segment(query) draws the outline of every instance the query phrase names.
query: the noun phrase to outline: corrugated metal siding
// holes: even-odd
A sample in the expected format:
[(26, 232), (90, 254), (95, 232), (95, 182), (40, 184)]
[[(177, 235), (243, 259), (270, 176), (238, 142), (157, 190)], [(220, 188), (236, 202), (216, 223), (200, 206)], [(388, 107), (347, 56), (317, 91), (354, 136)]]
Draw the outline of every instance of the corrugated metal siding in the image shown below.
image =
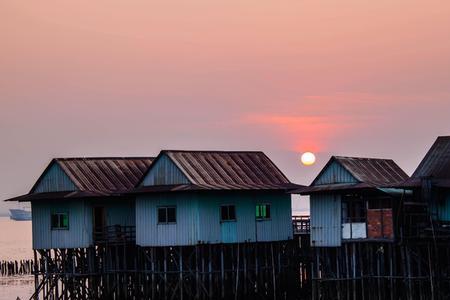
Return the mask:
[[(92, 244), (92, 217), (88, 214), (83, 201), (68, 201), (62, 202), (48, 201), (46, 202), (32, 203), (32, 222), (33, 244), (33, 249), (71, 248), (88, 247)], [(69, 216), (69, 230), (51, 230), (51, 213), (68, 212)]]
[[(238, 242), (255, 241), (255, 224), (253, 199), (247, 197), (247, 202), (242, 195), (233, 195), (222, 193), (208, 193), (206, 194), (198, 194), (200, 209), (200, 214), (199, 240), (204, 243)], [(235, 205), (236, 217), (236, 222), (220, 223), (220, 205)], [(231, 231), (228, 229), (235, 227), (236, 231)], [(229, 225), (231, 223), (234, 225)]]
[(235, 243), (238, 241), (237, 236), (237, 222), (223, 222), (220, 224), (221, 230), (221, 239), (223, 243)]
[[(292, 216), (291, 199), (290, 195), (285, 195), (281, 194), (278, 196), (269, 196), (264, 199), (259, 198), (255, 199), (255, 205), (258, 203), (271, 203), (271, 219), (266, 221), (257, 221), (257, 241), (274, 241), (291, 239), (293, 230), (292, 225)], [(255, 207), (253, 207), (253, 215), (255, 215)]]
[(180, 170), (171, 160), (167, 155), (162, 155), (155, 163), (149, 172), (145, 177), (142, 183), (143, 186), (158, 185), (188, 184), (191, 183), (186, 177)]
[(35, 193), (54, 192), (72, 191), (76, 191), (78, 189), (69, 177), (61, 168), (57, 163), (53, 163), (53, 165), (48, 169), (46, 174), (42, 177), (40, 181), (34, 190)]
[[(257, 239), (259, 241), (274, 241), (291, 239), (293, 234), (292, 230), (291, 211), (291, 196), (283, 193), (275, 194), (249, 193), (239, 195), (227, 193), (211, 193), (202, 195), (199, 204), (201, 209), (200, 218), (200, 240), (205, 243), (226, 243), (234, 241), (239, 242), (253, 242)], [(232, 236), (235, 232), (229, 230), (227, 223), (220, 223), (220, 205), (235, 204), (236, 208), (236, 237)], [(271, 204), (271, 219), (266, 221), (256, 221), (255, 214), (255, 205), (264, 203)]]
[[(138, 196), (136, 200), (136, 243), (141, 246), (176, 246), (193, 245), (197, 244), (198, 238), (198, 212), (197, 201), (193, 194), (183, 193), (172, 193), (168, 194), (151, 194)], [(157, 208), (160, 206), (171, 206), (176, 204), (177, 224), (157, 224)]]
[[(137, 244), (143, 246), (161, 246), (194, 245), (198, 243), (225, 243), (246, 242), (263, 241), (276, 241), (292, 239), (293, 233), (291, 217), (291, 196), (284, 193), (247, 193), (243, 194), (220, 192), (213, 193), (197, 192), (178, 194), (173, 193), (139, 196), (136, 202), (136, 228)], [(157, 225), (157, 206), (177, 205), (177, 225)], [(220, 205), (235, 204), (237, 221), (220, 223)], [(271, 219), (266, 221), (255, 221), (255, 206), (259, 203), (266, 203), (271, 204)]]
[(346, 183), (356, 183), (358, 182), (356, 178), (352, 176), (353, 175), (338, 163), (336, 161), (329, 165), (327, 169), (323, 171), (322, 175), (314, 181), (313, 185), (323, 185), (327, 184)]
[[(205, 243), (227, 243), (231, 241), (235, 241), (241, 243), (245, 242), (264, 241), (278, 241), (287, 240), (292, 238), (291, 196), (284, 193), (246, 193), (240, 194), (234, 193), (218, 192), (216, 193), (205, 193), (199, 195), (200, 219), (200, 231), (199, 240)], [(230, 235), (234, 233), (221, 228), (223, 226), (220, 222), (220, 206), (234, 204), (236, 208), (236, 238)], [(263, 221), (256, 221), (255, 210), (256, 204), (266, 203), (271, 205), (271, 220)]]
[[(204, 243), (224, 243), (237, 242), (241, 243), (245, 242), (286, 240), (292, 238), (291, 199), (289, 195), (281, 193), (279, 195), (250, 193), (240, 195), (225, 193), (210, 193), (199, 196), (200, 216), (200, 241)], [(230, 222), (222, 223), (220, 223), (220, 206), (234, 204), (236, 208), (236, 222), (231, 222), (235, 225), (229, 225)], [(256, 204), (264, 204), (262, 203), (270, 204), (272, 219), (265, 221), (256, 221), (255, 210)], [(234, 232), (234, 226), (237, 228)]]
[(322, 194), (310, 195), (311, 235), (311, 245), (317, 247), (334, 247), (341, 246), (341, 200), (339, 195)]

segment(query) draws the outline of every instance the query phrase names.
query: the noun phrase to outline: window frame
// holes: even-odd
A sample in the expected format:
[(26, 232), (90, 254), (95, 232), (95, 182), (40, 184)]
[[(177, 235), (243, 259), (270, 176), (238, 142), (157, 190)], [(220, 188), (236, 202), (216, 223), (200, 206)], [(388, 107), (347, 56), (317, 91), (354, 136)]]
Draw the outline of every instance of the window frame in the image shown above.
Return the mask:
[[(69, 212), (63, 212), (60, 211), (56, 212), (52, 212), (50, 215), (50, 226), (51, 230), (69, 230), (70, 226), (69, 217)], [(66, 216), (67, 220), (67, 226), (62, 226), (60, 225), (64, 223), (64, 221), (62, 221), (61, 216)], [(53, 217), (56, 216), (57, 216), (58, 220), (58, 226), (53, 226)]]
[[(272, 216), (271, 203), (257, 203), (255, 207), (255, 219), (258, 221), (270, 221)], [(266, 216), (261, 216), (261, 215), (258, 217), (257, 209), (262, 207), (265, 206), (266, 208)], [(267, 218), (267, 207), (270, 209), (268, 209), (269, 213)], [(260, 210), (259, 212), (261, 213), (263, 211)]]
[[(230, 222), (236, 222), (237, 220), (236, 209), (236, 205), (234, 204), (221, 204), (219, 210), (220, 221), (221, 223)], [(222, 216), (222, 209), (227, 208), (227, 214), (229, 218), (230, 212), (229, 208), (232, 207), (233, 207), (234, 211), (234, 218), (232, 219), (223, 219)]]
[(354, 223), (367, 223), (367, 214), (368, 204), (366, 200), (359, 196), (350, 194), (348, 195), (344, 195), (341, 200), (341, 218), (343, 224)]
[[(156, 214), (157, 220), (157, 224), (160, 225), (166, 225), (177, 224), (177, 209), (176, 205), (162, 205), (164, 206), (159, 206), (158, 205)], [(169, 222), (169, 216), (168, 209), (169, 209), (172, 208), (175, 210), (175, 221), (171, 222)], [(160, 214), (160, 209), (164, 209), (165, 211), (165, 217), (166, 221), (165, 222), (161, 222), (159, 218)]]

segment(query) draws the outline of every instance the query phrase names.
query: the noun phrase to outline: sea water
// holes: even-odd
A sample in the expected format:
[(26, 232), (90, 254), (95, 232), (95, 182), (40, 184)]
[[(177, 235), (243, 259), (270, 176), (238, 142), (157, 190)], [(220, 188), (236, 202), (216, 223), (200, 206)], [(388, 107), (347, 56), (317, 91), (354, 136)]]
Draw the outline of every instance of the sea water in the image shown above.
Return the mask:
[[(0, 260), (10, 260), (33, 259), (32, 245), (31, 221), (14, 221), (9, 219), (9, 217), (0, 217)], [(34, 291), (34, 277), (30, 275), (25, 276), (20, 276), (4, 277), (0, 276), (0, 300), (14, 300), (18, 297), (23, 300), (30, 298)]]

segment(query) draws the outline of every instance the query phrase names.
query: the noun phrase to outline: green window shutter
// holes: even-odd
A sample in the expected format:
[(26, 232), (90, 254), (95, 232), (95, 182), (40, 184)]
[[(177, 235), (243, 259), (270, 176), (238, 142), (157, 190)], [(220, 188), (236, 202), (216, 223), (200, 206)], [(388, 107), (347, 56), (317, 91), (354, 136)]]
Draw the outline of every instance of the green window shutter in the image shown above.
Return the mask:
[(261, 207), (262, 213), (261, 211), (261, 216), (262, 218), (266, 218), (267, 217), (266, 210), (266, 205), (262, 205)]
[(61, 215), (62, 221), (62, 226), (60, 227), (64, 228), (68, 228), (69, 227), (69, 223), (68, 216), (67, 214), (63, 214)]

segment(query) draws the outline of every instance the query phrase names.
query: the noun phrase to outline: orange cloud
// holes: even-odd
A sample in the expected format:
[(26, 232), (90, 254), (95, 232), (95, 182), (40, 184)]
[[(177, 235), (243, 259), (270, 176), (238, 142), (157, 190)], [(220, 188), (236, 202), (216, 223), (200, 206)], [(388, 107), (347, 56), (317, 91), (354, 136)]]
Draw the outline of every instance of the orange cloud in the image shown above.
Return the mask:
[(262, 129), (267, 130), (277, 136), (279, 136), (288, 148), (295, 151), (311, 151), (318, 152), (323, 151), (326, 147), (328, 142), (345, 131), (351, 129), (350, 122), (344, 118), (339, 117), (313, 116), (296, 116), (273, 114), (252, 114), (244, 117), (244, 123), (262, 126)]

